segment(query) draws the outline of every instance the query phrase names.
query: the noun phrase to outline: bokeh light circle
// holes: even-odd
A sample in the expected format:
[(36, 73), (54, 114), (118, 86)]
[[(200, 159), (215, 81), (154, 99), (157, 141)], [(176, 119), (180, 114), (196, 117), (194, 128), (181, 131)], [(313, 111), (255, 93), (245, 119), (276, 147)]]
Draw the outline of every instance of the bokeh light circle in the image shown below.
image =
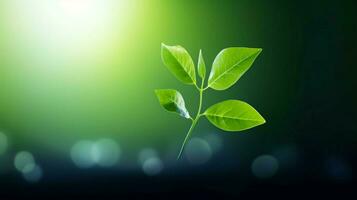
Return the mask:
[(213, 134), (209, 134), (204, 137), (204, 138), (209, 144), (212, 150), (212, 152), (216, 153), (217, 152), (221, 149), (223, 145), (223, 141), (220, 135), (216, 133), (211, 133)]
[(23, 176), (25, 180), (29, 182), (34, 183), (38, 182), (42, 177), (43, 176), (43, 172), (40, 166), (36, 165), (31, 169), (32, 170), (23, 173)]
[(208, 162), (212, 155), (212, 150), (210, 146), (207, 141), (204, 140), (199, 138), (192, 138), (188, 143), (185, 149), (185, 155), (187, 159), (191, 164), (196, 165), (203, 164), (207, 162)]
[(254, 160), (251, 167), (252, 168), (252, 172), (256, 177), (261, 178), (270, 178), (274, 176), (277, 172), (279, 168), (279, 164), (278, 160), (274, 157), (270, 155), (261, 155)]
[(109, 167), (113, 166), (117, 163), (119, 159), (121, 154), (121, 150), (119, 146), (114, 140), (110, 139), (101, 139), (94, 143), (91, 152), (93, 158), (96, 163), (100, 166), (105, 167)]
[(33, 170), (35, 167), (36, 166), (35, 161), (33, 156), (30, 152), (24, 151), (20, 151), (22, 152), (17, 153), (15, 157), (14, 162), (15, 168), (19, 171), (23, 173), (26, 173)]
[(94, 145), (94, 142), (85, 140), (83, 140), (78, 142), (72, 147), (70, 155), (71, 155), (71, 158), (75, 165), (80, 168), (88, 168), (93, 167), (96, 161), (95, 159), (96, 157), (97, 156), (93, 155), (93, 151), (92, 149)]
[(151, 148), (148, 148), (141, 150), (139, 154), (138, 161), (140, 165), (142, 165), (146, 162), (145, 161), (151, 158), (155, 158), (159, 156), (158, 155), (157, 151)]
[(143, 164), (142, 168), (145, 174), (151, 176), (157, 175), (158, 174), (162, 171), (163, 167), (163, 162), (157, 157), (154, 157), (147, 159)]

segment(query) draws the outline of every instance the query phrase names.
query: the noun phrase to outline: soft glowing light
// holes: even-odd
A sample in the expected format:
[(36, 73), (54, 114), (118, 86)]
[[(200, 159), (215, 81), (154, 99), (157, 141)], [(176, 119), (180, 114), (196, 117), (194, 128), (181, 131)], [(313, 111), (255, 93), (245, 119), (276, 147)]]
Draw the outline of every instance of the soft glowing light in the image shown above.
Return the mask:
[(113, 140), (111, 139), (101, 139), (94, 143), (91, 152), (94, 160), (99, 166), (106, 167), (110, 167), (116, 164), (120, 158), (121, 152), (119, 145)]
[(92, 167), (97, 164), (98, 166), (105, 167), (110, 167), (115, 165), (118, 161), (120, 157), (121, 153), (120, 147), (114, 140), (110, 139), (101, 139), (95, 142), (87, 140), (79, 141), (72, 147), (71, 152), (71, 157), (76, 166), (80, 168), (88, 168)]
[(86, 47), (90, 47), (94, 44), (103, 41), (104, 37), (110, 34), (111, 27), (114, 23), (118, 25), (116, 20), (125, 20), (124, 15), (128, 11), (128, 7), (125, 3), (125, 1), (105, 0), (59, 0), (53, 1), (31, 0), (12, 0), (8, 2), (9, 13), (9, 17), (15, 17), (18, 28), (22, 28), (38, 37), (39, 41), (48, 42), (48, 46), (53, 45), (65, 47), (70, 51), (70, 47), (79, 48), (79, 44), (84, 51), (83, 45)]
[(158, 174), (162, 171), (163, 167), (163, 164), (161, 160), (157, 157), (153, 157), (146, 160), (143, 164), (142, 168), (145, 174), (150, 175), (148, 176), (153, 176)]
[(209, 134), (204, 137), (204, 138), (209, 144), (212, 150), (212, 152), (217, 152), (222, 148), (223, 144), (222, 138), (221, 138), (219, 134), (215, 133), (211, 133), (213, 134)]
[(54, 1), (32, 0), (10, 0), (5, 2), (7, 21), (11, 22), (6, 29), (12, 36), (15, 40), (10, 42), (11, 46), (24, 47), (21, 49), (32, 49), (25, 52), (19, 52), (19, 56), (25, 61), (27, 66), (33, 68), (38, 69), (37, 73), (51, 73), (53, 74), (73, 72), (79, 72), (94, 73), (96, 67), (95, 63), (100, 61), (98, 57), (105, 55), (105, 51), (109, 51), (108, 46), (119, 37), (123, 37), (119, 33), (126, 23), (129, 18), (127, 14), (132, 8), (131, 1), (101, 0), (58, 0)]
[(138, 157), (138, 161), (142, 168), (142, 169), (146, 175), (151, 176), (157, 175), (158, 174), (162, 171), (164, 166), (162, 161), (159, 157), (157, 151), (151, 148), (148, 148), (141, 150)]
[(4, 154), (6, 151), (8, 147), (8, 141), (7, 137), (4, 133), (0, 132), (0, 155)]
[(33, 167), (34, 169), (36, 165), (35, 162), (33, 155), (30, 152), (24, 151), (17, 153), (15, 157), (14, 162), (15, 168), (19, 171), (23, 173), (26, 173), (33, 170)]
[(145, 161), (151, 158), (155, 158), (159, 156), (158, 155), (157, 151), (151, 148), (147, 148), (142, 150), (141, 150), (139, 154), (138, 161), (140, 165), (144, 164)]
[(42, 177), (43, 176), (43, 172), (41, 168), (37, 165), (35, 165), (30, 171), (26, 172), (23, 173), (23, 176), (25, 180), (29, 182), (34, 183), (38, 182)]
[(204, 140), (199, 138), (192, 138), (187, 145), (185, 149), (185, 154), (189, 162), (194, 165), (204, 164), (204, 163), (208, 162), (212, 155), (212, 150), (210, 146), (207, 141)]
[(93, 154), (93, 148), (94, 144), (92, 141), (88, 141), (84, 140), (77, 143), (72, 147), (71, 152), (71, 157), (76, 166), (80, 168), (89, 168), (95, 165), (95, 161), (96, 156), (94, 155)]
[(29, 152), (25, 151), (23, 151), (16, 154), (14, 161), (15, 168), (20, 172), (21, 172), (25, 180), (29, 182), (37, 182), (41, 179), (42, 175), (42, 170), (35, 162), (34, 156)]
[(270, 178), (275, 175), (279, 168), (279, 164), (277, 159), (274, 157), (270, 155), (263, 155), (258, 157), (253, 161), (252, 166), (252, 171), (255, 176), (259, 178)]

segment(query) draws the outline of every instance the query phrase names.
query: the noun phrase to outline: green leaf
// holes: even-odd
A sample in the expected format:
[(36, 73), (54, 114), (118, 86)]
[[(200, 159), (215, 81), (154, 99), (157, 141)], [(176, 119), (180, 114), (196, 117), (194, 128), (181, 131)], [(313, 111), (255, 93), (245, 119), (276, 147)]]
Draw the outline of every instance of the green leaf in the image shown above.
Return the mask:
[(183, 47), (179, 46), (168, 46), (164, 44), (162, 44), (161, 52), (162, 60), (165, 65), (174, 76), (182, 82), (186, 84), (196, 84), (196, 80), (195, 69), (194, 63), (189, 53)]
[(202, 51), (201, 49), (199, 53), (198, 66), (198, 72), (199, 76), (203, 79), (201, 80), (204, 81), (206, 74), (206, 67), (204, 59), (203, 58)]
[(250, 68), (254, 61), (263, 49), (257, 48), (251, 48), (235, 47), (227, 48), (221, 51), (217, 56), (214, 61), (211, 72), (209, 77), (208, 86), (216, 90), (224, 90), (230, 87), (235, 84), (246, 71)]
[(203, 115), (205, 115), (209, 121), (217, 127), (223, 130), (228, 131), (240, 131), (252, 128), (265, 123), (265, 119), (251, 106), (243, 101), (235, 100), (227, 100), (214, 105), (207, 109)]
[(186, 109), (184, 100), (182, 96), (178, 91), (171, 89), (158, 89), (160, 90), (155, 90), (156, 95), (161, 105), (168, 111), (177, 113), (183, 117), (188, 118), (190, 118), (189, 112)]

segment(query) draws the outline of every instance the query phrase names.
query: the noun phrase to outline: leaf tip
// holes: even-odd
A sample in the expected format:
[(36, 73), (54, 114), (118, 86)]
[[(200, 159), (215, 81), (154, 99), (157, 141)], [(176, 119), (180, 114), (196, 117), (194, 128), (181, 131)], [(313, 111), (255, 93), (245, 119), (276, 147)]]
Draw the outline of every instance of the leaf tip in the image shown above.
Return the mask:
[(255, 51), (254, 54), (255, 55), (257, 56), (260, 55), (263, 50), (262, 48), (253, 48), (251, 49)]
[(266, 122), (265, 118), (262, 117), (261, 125), (266, 123)]
[(262, 48), (257, 48), (257, 54), (259, 54), (264, 50)]
[(166, 90), (163, 89), (156, 89), (155, 88), (154, 93), (159, 97), (162, 92)]
[(161, 45), (161, 49), (168, 48), (168, 44), (167, 46), (166, 44), (162, 42)]
[(266, 122), (265, 118), (259, 114), (260, 116), (260, 120), (258, 124), (255, 126), (259, 126), (265, 124)]

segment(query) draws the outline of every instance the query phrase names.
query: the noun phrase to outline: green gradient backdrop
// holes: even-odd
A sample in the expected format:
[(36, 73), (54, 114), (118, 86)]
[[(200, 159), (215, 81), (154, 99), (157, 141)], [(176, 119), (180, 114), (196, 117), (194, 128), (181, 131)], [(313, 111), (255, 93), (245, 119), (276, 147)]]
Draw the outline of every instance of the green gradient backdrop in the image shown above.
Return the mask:
[[(287, 125), (284, 121), (296, 102), (298, 71), (298, 52), (301, 42), (299, 27), (292, 26), (298, 19), (297, 15), (284, 13), (287, 7), (294, 6), (284, 1), (277, 1), (273, 3), (247, 0), (233, 1), (161, 1), (157, 0), (143, 1), (117, 1), (111, 4), (112, 20), (108, 26), (103, 27), (101, 34), (92, 34), (93, 44), (86, 40), (82, 43), (74, 41), (66, 41), (66, 45), (60, 46), (61, 42), (55, 42), (57, 36), (52, 32), (48, 38), (40, 33), (32, 30), (33, 24), (20, 23), (18, 19), (25, 14), (20, 12), (13, 14), (8, 12), (13, 5), (10, 0), (3, 0), (0, 4), (0, 128), (9, 136), (13, 148), (18, 149), (30, 148), (39, 150), (44, 149), (48, 152), (67, 153), (72, 145), (80, 139), (93, 139), (109, 137), (119, 142), (127, 159), (133, 159), (139, 149), (145, 147), (156, 147), (164, 154), (170, 150), (177, 153), (190, 122), (165, 112), (160, 107), (152, 90), (159, 88), (177, 88), (184, 96), (191, 111), (196, 111), (198, 95), (192, 87), (183, 85), (176, 80), (163, 65), (160, 58), (160, 43), (179, 44), (187, 48), (197, 62), (199, 48), (202, 48), (209, 68), (216, 54), (223, 48), (233, 46), (262, 47), (263, 52), (249, 72), (233, 87), (226, 91), (220, 92), (209, 90), (204, 101), (204, 107), (228, 98), (240, 99), (249, 102), (267, 119), (267, 125), (241, 133), (226, 133), (219, 131), (205, 120), (201, 121), (194, 134), (198, 135), (204, 132), (218, 132), (232, 146), (237, 145), (244, 150), (244, 146), (258, 146), (269, 138), (277, 137)], [(254, 138), (246, 141), (241, 140), (244, 134), (256, 134)], [(47, 25), (56, 26), (49, 18)], [(122, 15), (115, 15), (119, 12), (126, 12)], [(77, 36), (70, 39), (82, 38)], [(48, 26), (44, 30), (52, 28)]]

